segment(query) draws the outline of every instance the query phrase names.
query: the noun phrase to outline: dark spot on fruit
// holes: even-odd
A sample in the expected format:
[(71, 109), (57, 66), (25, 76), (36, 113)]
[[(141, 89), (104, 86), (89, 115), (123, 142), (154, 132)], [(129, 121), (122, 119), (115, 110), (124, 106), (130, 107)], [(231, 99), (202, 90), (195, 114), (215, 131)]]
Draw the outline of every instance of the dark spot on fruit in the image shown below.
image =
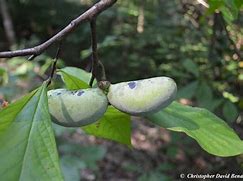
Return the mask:
[(128, 85), (130, 89), (134, 89), (136, 86), (136, 82), (129, 82)]
[(82, 90), (80, 91), (79, 91), (77, 95), (80, 96), (85, 92)]
[(71, 94), (74, 95), (78, 92), (76, 91), (71, 91)]

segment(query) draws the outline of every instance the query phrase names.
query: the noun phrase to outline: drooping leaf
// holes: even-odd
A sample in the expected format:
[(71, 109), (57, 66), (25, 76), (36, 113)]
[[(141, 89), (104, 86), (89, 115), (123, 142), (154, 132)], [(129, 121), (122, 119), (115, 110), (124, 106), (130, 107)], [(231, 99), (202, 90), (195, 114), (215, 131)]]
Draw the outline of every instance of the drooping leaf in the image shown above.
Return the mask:
[(197, 141), (202, 148), (211, 154), (224, 157), (238, 155), (243, 153), (243, 142), (231, 128), (222, 120), (210, 112), (205, 109), (198, 108), (194, 108), (189, 106), (185, 106), (175, 102), (173, 102), (169, 107), (154, 114), (147, 116), (148, 119), (155, 124), (173, 131), (183, 132)]
[(66, 67), (62, 69), (57, 70), (59, 71), (58, 72), (61, 76), (66, 86), (69, 90), (73, 90), (89, 88), (89, 81), (91, 78), (91, 73), (89, 73), (81, 69), (73, 67)]
[(48, 109), (46, 90), (46, 86), (44, 83), (41, 87), (4, 109), (0, 113), (0, 156), (1, 160), (0, 169), (0, 176), (1, 180), (18, 180), (22, 181), (45, 180), (63, 180), (59, 165), (58, 156), (54, 135), (51, 125), (51, 121)]
[(86, 133), (100, 137), (112, 140), (126, 145), (131, 146), (131, 123), (130, 116), (126, 114), (119, 111), (113, 107), (109, 106), (107, 111), (103, 117), (97, 122), (91, 125), (86, 126), (81, 128), (86, 132)]

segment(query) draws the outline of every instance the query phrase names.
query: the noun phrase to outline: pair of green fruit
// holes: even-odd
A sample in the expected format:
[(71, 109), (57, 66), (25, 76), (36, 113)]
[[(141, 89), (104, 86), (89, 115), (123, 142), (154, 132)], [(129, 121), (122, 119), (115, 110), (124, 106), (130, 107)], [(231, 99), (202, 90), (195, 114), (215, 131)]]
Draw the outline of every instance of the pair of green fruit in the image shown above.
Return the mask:
[(109, 86), (107, 95), (99, 88), (95, 88), (83, 89), (74, 91), (70, 91), (65, 89), (60, 89), (52, 90), (48, 91), (48, 98), (49, 110), (53, 121), (58, 124), (63, 126), (70, 127), (78, 127), (87, 125), (93, 123), (98, 120), (103, 116), (106, 111), (108, 106), (108, 102), (116, 108), (121, 111), (132, 115), (141, 116), (159, 111), (160, 109), (164, 108), (170, 104), (175, 98), (177, 90), (177, 86), (173, 79), (166, 77), (155, 77), (155, 78), (112, 84)]

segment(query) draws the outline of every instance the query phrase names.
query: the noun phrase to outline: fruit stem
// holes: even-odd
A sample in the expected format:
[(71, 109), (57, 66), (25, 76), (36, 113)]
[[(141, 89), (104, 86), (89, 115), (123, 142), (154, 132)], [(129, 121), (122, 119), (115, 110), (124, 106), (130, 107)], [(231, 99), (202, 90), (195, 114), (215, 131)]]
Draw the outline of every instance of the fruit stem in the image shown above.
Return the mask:
[(111, 84), (109, 81), (99, 81), (98, 83), (98, 87), (103, 90), (104, 93), (107, 94), (109, 90), (109, 88)]
[(47, 86), (49, 86), (50, 85), (56, 69), (56, 65), (58, 60), (61, 48), (61, 40), (58, 45), (57, 51), (53, 62), (51, 72), (47, 81)]
[(96, 18), (93, 18), (90, 22), (91, 34), (91, 38), (92, 56), (92, 75), (91, 79), (89, 83), (90, 87), (92, 87), (95, 78), (96, 78), (98, 82), (102, 80), (106, 80), (106, 77), (104, 65), (102, 63), (99, 59), (98, 56), (97, 45), (97, 41), (96, 22)]

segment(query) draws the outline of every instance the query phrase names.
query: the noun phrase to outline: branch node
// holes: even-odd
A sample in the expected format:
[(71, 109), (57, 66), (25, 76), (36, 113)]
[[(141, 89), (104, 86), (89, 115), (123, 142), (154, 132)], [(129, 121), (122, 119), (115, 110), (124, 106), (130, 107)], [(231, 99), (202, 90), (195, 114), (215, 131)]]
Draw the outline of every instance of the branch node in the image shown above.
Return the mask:
[(34, 55), (31, 55), (28, 59), (28, 61), (32, 61), (35, 57), (36, 59), (36, 55), (32, 54)]

